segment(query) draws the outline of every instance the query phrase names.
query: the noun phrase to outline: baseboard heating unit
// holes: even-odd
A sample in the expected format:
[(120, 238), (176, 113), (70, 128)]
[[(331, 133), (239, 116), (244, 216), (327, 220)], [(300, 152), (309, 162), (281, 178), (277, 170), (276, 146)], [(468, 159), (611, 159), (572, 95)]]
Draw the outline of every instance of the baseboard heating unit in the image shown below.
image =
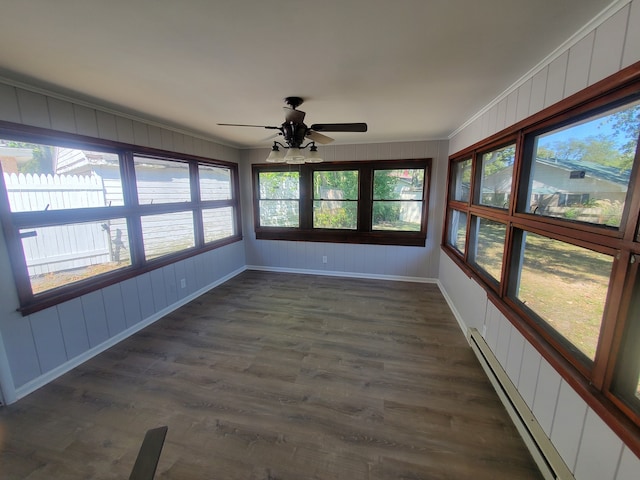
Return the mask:
[(524, 400), (477, 329), (470, 329), (469, 342), (480, 363), (492, 384), (545, 479), (552, 480), (575, 480), (575, 478), (537, 421)]

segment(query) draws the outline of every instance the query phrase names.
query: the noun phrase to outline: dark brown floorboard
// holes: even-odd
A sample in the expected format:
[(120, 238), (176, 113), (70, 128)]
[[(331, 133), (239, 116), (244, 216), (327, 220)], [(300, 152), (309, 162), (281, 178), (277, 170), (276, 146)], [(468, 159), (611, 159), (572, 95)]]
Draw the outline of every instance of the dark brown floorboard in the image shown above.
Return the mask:
[(156, 479), (492, 479), (539, 479), (540, 475), (447, 306), (436, 285), (257, 272), (247, 271), (180, 309), (11, 406), (0, 409), (5, 439), (0, 455), (0, 479), (127, 479), (146, 430), (166, 424), (169, 428), (157, 472)]

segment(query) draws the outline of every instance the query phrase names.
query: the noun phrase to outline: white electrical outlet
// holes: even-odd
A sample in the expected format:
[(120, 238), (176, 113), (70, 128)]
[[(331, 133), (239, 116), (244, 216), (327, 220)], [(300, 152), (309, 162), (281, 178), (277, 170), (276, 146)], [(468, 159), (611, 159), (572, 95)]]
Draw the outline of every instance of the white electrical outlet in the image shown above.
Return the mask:
[(186, 280), (187, 279), (183, 278), (180, 280), (180, 284), (181, 288), (186, 288)]
[(322, 263), (325, 264), (327, 263), (327, 257), (326, 255), (322, 257)]

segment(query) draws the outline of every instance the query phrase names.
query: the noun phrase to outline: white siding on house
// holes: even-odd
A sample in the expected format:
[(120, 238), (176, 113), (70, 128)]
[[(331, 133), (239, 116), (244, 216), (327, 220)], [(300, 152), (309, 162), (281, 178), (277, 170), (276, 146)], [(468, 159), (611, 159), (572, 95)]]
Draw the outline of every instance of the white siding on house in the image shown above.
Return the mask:
[[(244, 242), (239, 242), (199, 255), (105, 288), (25, 317), (16, 311), (19, 305), (4, 236), (0, 234), (0, 352), (0, 389), (2, 402), (13, 402), (71, 368), (182, 304), (192, 296), (209, 288), (228, 276), (245, 268)], [(180, 152), (234, 162), (239, 160), (238, 150), (113, 113), (23, 88), (0, 83), (0, 120), (47, 128), (105, 139)], [(186, 279), (186, 288), (180, 288), (180, 279)]]
[[(465, 327), (486, 328), (485, 338), (525, 400), (567, 464), (578, 480), (626, 479), (637, 478), (640, 467), (640, 461), (611, 430), (525, 339), (521, 337), (510, 323), (487, 299), (486, 295), (475, 295), (478, 286), (463, 273), (444, 252), (440, 261), (439, 279)], [(614, 2), (610, 10), (589, 28), (582, 32), (543, 62), (456, 132), (450, 140), (449, 154), (453, 154), (523, 119), (640, 60), (640, 0)], [(460, 286), (471, 294), (457, 293)]]

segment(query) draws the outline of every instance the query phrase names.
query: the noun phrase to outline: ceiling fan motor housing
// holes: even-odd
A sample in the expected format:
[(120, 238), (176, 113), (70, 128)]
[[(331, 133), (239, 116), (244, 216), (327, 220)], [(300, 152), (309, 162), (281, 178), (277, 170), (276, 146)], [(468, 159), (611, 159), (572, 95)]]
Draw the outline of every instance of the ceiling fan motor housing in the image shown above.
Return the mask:
[(303, 142), (308, 131), (308, 129), (306, 125), (302, 123), (298, 124), (292, 123), (293, 122), (287, 123), (286, 122), (281, 125), (283, 137), (290, 147), (296, 148), (300, 148)]

